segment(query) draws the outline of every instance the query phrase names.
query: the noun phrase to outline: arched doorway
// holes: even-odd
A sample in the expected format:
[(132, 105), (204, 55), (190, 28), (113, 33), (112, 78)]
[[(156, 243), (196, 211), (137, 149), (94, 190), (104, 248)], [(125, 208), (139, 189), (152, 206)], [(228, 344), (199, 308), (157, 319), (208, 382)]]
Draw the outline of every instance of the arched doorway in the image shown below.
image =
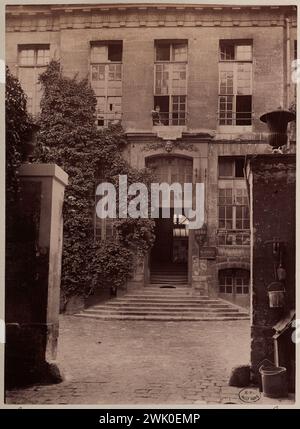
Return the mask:
[[(189, 245), (189, 233), (188, 226), (189, 220), (182, 214), (174, 213), (173, 202), (171, 198), (170, 203), (170, 218), (162, 218), (162, 209), (160, 208), (159, 218), (156, 219), (155, 233), (156, 239), (150, 255), (150, 276), (155, 273), (169, 273), (169, 275), (186, 275), (187, 280)], [(161, 183), (165, 182), (169, 184), (179, 183), (183, 186), (184, 183), (192, 183), (193, 175), (193, 160), (190, 158), (171, 155), (156, 156), (146, 159), (146, 167), (151, 168), (155, 175), (157, 182)]]

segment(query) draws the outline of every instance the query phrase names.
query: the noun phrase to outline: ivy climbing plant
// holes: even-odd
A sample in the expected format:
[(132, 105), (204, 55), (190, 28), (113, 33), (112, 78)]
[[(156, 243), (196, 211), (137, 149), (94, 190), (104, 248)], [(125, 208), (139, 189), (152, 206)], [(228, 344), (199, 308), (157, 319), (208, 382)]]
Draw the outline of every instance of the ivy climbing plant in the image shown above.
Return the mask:
[(111, 241), (95, 241), (94, 236), (95, 187), (101, 169), (101, 179), (118, 185), (118, 175), (127, 174), (128, 184), (139, 181), (149, 185), (152, 176), (148, 170), (139, 170), (132, 168), (121, 155), (127, 144), (127, 140), (121, 125), (112, 125), (107, 129), (97, 130), (95, 118), (96, 99), (94, 93), (86, 79), (79, 80), (77, 76), (70, 78), (63, 75), (59, 62), (52, 61), (40, 78), (43, 89), (39, 122), (40, 129), (33, 161), (48, 163), (56, 163), (64, 169), (69, 176), (69, 184), (66, 189), (64, 204), (64, 235), (61, 288), (66, 298), (75, 295), (89, 295), (95, 288), (104, 286), (121, 287), (132, 274), (133, 260), (135, 254), (145, 255), (153, 243), (154, 237), (154, 222), (149, 219), (124, 219), (115, 222), (115, 239)]

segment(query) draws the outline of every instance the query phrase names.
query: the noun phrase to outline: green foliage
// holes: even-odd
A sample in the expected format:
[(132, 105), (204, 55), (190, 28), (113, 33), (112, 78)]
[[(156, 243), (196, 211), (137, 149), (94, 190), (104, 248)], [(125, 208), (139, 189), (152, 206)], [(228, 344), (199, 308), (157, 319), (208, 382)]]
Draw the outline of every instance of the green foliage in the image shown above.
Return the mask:
[[(137, 180), (148, 184), (150, 177), (148, 170), (142, 171), (132, 169), (122, 156), (122, 150), (126, 147), (127, 141), (121, 126), (114, 125), (107, 129), (97, 130), (95, 123), (95, 114), (96, 98), (87, 80), (79, 80), (75, 77), (71, 79), (63, 76), (59, 62), (52, 61), (40, 78), (44, 91), (39, 122), (40, 130), (35, 155), (35, 161), (58, 164), (69, 174), (69, 184), (66, 189), (64, 207), (64, 239), (62, 269), (62, 291), (67, 296), (78, 294), (88, 295), (97, 287), (105, 285), (119, 287), (129, 278), (133, 266), (132, 259), (134, 253), (144, 254), (152, 244), (154, 222), (150, 220), (143, 222), (138, 219), (131, 222), (132, 229), (127, 233), (123, 230), (121, 235), (117, 233), (118, 242), (94, 242), (93, 220), (95, 207), (95, 188), (98, 177), (117, 184), (118, 174), (127, 174), (129, 183)], [(143, 237), (140, 243), (138, 237)], [(127, 248), (130, 241), (130, 248)]]
[(25, 155), (26, 151), (26, 142), (30, 134), (32, 125), (32, 121), (27, 112), (27, 104), (26, 97), (17, 78), (12, 75), (8, 67), (6, 67), (5, 105), (6, 146), (6, 200), (9, 207), (17, 202), (19, 197), (19, 189), (18, 170)]

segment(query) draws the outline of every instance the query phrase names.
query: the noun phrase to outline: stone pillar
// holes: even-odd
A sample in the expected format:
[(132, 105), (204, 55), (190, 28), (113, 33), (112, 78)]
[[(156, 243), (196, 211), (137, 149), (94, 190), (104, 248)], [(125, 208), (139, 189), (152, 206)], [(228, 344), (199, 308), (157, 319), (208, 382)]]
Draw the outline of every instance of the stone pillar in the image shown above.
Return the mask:
[(7, 385), (19, 385), (42, 381), (57, 382), (62, 380), (59, 371), (55, 364), (58, 335), (60, 290), (63, 225), (62, 211), (65, 187), (68, 181), (68, 176), (61, 168), (54, 164), (23, 164), (20, 169), (21, 195), (19, 208), (20, 212), (19, 230), (15, 236), (14, 243), (9, 244), (17, 253), (14, 258), (9, 251), (7, 255), (6, 298), (6, 373)]
[(145, 257), (139, 256), (135, 256), (134, 261), (133, 273), (132, 278), (128, 280), (127, 285), (127, 289), (136, 289), (144, 287), (145, 283), (145, 265), (146, 267), (145, 261)]
[[(251, 327), (251, 364), (254, 380), (258, 381), (258, 369), (263, 359), (268, 359), (274, 362), (274, 355), (273, 336), (275, 332), (273, 327), (289, 309), (295, 308), (295, 184), (296, 174), (295, 155), (269, 154), (267, 155), (257, 155), (248, 161), (247, 172), (250, 197), (251, 227), (252, 232), (251, 247), (251, 280), (252, 284), (251, 303), (252, 320)], [(287, 273), (286, 286), (285, 308), (270, 308), (267, 290), (268, 285), (274, 281), (274, 262), (271, 243), (274, 238), (284, 243), (284, 250), (282, 263)]]

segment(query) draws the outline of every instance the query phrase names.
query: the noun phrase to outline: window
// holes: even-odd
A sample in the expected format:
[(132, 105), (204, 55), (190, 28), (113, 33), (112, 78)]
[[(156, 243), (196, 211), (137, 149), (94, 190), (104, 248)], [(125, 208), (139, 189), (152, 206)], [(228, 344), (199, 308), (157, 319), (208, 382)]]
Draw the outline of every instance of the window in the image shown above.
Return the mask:
[(91, 83), (92, 87), (95, 92), (97, 100), (96, 114), (97, 116), (97, 126), (102, 127), (107, 126), (111, 123), (117, 122), (121, 120), (122, 112), (122, 41), (115, 41), (111, 42), (91, 42)]
[(173, 217), (173, 237), (188, 237), (189, 233), (189, 231), (188, 227), (189, 221), (187, 217), (181, 214), (174, 214)]
[(252, 46), (251, 42), (220, 40), (219, 75), (219, 125), (239, 126), (249, 126), (252, 122)]
[(244, 171), (243, 173), (244, 165), (244, 158), (237, 158), (233, 159), (229, 157), (219, 157), (219, 177), (236, 178), (243, 178), (244, 176)]
[(227, 40), (220, 40), (220, 61), (252, 61), (252, 41)]
[(248, 196), (243, 174), (244, 159), (239, 157), (235, 158), (227, 157), (219, 157), (218, 205), (218, 245), (250, 245), (250, 222), (248, 204)]
[(37, 115), (40, 110), (40, 103), (42, 95), (42, 90), (41, 85), (38, 81), (39, 76), (46, 68), (50, 60), (50, 45), (18, 45), (18, 77), (22, 87), (27, 97), (27, 111), (33, 115)]
[(249, 292), (249, 283), (250, 275), (248, 270), (240, 269), (227, 269), (219, 271), (219, 293), (229, 294), (233, 295), (248, 294)]
[(155, 118), (153, 115), (153, 125), (186, 125), (186, 109), (187, 87), (187, 42), (177, 42), (157, 41), (155, 45), (155, 50), (154, 103), (154, 108)]

